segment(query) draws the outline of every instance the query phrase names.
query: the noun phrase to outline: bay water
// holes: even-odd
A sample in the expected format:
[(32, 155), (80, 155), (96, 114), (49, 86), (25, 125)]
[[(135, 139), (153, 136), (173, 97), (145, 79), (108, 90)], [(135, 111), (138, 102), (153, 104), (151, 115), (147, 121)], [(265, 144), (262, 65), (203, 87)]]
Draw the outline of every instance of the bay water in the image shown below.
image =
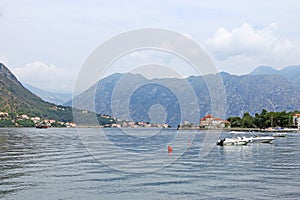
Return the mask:
[[(250, 144), (243, 146), (211, 146), (205, 154), (201, 154), (201, 149), (205, 142), (208, 133), (201, 131), (179, 131), (171, 129), (164, 129), (158, 134), (147, 137), (154, 130), (146, 129), (126, 129), (127, 135), (118, 129), (105, 129), (106, 141), (94, 141), (100, 145), (101, 149), (98, 156), (87, 144), (83, 135), (98, 132), (98, 128), (81, 128), (79, 134), (77, 129), (51, 128), (43, 130), (31, 128), (1, 128), (0, 133), (0, 199), (122, 199), (300, 199), (300, 133), (287, 133), (287, 137), (277, 138), (270, 144)], [(168, 153), (167, 146), (171, 144), (175, 135), (188, 136), (177, 139), (182, 141), (184, 148), (180, 149), (178, 141), (173, 147), (173, 153)], [(230, 133), (223, 132), (220, 137), (230, 136)], [(140, 157), (136, 160), (130, 159), (136, 155)], [(110, 148), (111, 144), (119, 148)], [(118, 161), (123, 161), (121, 166)]]

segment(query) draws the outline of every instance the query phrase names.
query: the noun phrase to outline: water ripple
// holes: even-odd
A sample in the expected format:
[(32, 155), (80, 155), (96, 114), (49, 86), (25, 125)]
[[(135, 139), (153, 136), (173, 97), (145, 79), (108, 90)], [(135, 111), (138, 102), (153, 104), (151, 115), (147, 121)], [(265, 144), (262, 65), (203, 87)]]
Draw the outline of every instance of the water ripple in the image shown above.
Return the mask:
[[(203, 137), (200, 132), (190, 148), (174, 163), (154, 173), (135, 174), (125, 173), (111, 169), (95, 159), (82, 144), (75, 129), (53, 129), (41, 130), (29, 129), (0, 129), (0, 198), (11, 199), (149, 199), (278, 199), (300, 199), (300, 169), (299, 154), (300, 134), (290, 134), (287, 138), (277, 138), (273, 144), (256, 144), (244, 146), (222, 147), (215, 146), (207, 157), (199, 159), (199, 151)], [(140, 143), (135, 145), (135, 139), (122, 136), (122, 141), (115, 139), (119, 137), (111, 137), (123, 148), (133, 152), (150, 152), (162, 147), (169, 138), (162, 135), (156, 138), (160, 140), (161, 144), (148, 138), (146, 143), (154, 146), (147, 147)], [(110, 159), (119, 159), (120, 155), (112, 150), (105, 155)], [(166, 151), (166, 155), (157, 156), (155, 163), (169, 156)], [(109, 133), (119, 135), (117, 130), (112, 129)], [(174, 130), (166, 130), (166, 135)], [(137, 168), (142, 168), (148, 166), (133, 166)], [(92, 130), (86, 128), (87, 132)]]

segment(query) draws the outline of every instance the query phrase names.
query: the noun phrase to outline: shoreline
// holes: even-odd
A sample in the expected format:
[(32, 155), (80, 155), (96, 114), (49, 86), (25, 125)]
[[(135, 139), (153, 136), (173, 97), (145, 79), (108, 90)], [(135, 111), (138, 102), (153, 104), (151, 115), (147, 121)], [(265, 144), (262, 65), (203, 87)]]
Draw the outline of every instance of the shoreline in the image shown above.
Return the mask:
[(180, 127), (176, 130), (201, 130), (205, 131), (210, 130), (219, 130), (226, 131), (231, 132), (229, 131), (246, 132), (300, 132), (300, 130), (298, 129), (268, 129), (250, 128), (215, 128), (211, 129), (207, 128), (193, 127)]
[[(92, 126), (86, 125), (86, 126), (66, 127), (48, 127), (47, 129), (57, 128), (58, 129), (63, 129), (63, 128), (67, 129), (86, 128), (90, 128), (109, 129), (171, 129), (181, 131), (197, 130), (200, 131), (208, 131), (208, 130), (212, 131), (216, 130), (217, 131), (225, 131), (229, 132), (233, 131), (240, 132), (285, 132), (300, 132), (300, 130), (298, 129), (290, 129), (292, 128), (284, 129), (269, 129), (249, 128), (208, 128), (192, 127), (188, 127), (170, 128), (150, 127), (120, 127), (122, 128), (114, 127), (108, 127), (96, 126)], [(15, 129), (24, 128), (32, 128), (36, 129), (36, 127), (27, 127), (13, 126), (10, 126), (6, 127), (0, 127), (0, 129), (11, 128), (17, 128)]]

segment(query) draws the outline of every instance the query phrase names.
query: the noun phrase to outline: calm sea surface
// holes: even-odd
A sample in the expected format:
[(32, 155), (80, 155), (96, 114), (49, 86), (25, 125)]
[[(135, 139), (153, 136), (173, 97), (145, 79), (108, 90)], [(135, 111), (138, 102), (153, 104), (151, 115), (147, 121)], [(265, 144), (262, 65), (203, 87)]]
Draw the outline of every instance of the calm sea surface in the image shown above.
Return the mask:
[[(229, 146), (223, 147), (213, 146), (206, 156), (201, 156), (201, 146), (204, 145), (207, 134), (201, 132), (165, 130), (155, 136), (147, 137), (147, 133), (152, 134), (150, 130), (144, 129), (128, 129), (129, 136), (122, 133), (117, 129), (107, 129), (105, 133), (108, 140), (98, 142), (96, 138), (91, 139), (96, 143), (100, 144), (97, 156), (83, 141), (82, 134), (98, 133), (99, 129), (80, 129), (80, 136), (75, 129), (53, 129), (42, 130), (27, 128), (29, 129), (0, 129), (0, 199), (123, 199), (300, 199), (300, 133), (289, 133), (283, 138), (276, 138), (272, 144), (249, 144), (245, 146)], [(172, 144), (175, 134), (188, 135), (183, 139), (179, 137), (172, 154), (168, 154), (167, 149), (168, 144)], [(180, 139), (184, 140), (181, 144), (188, 148), (178, 153)], [(196, 135), (195, 140), (191, 142), (189, 136), (192, 133)], [(111, 148), (106, 144), (111, 142), (118, 148)], [(149, 165), (158, 168), (152, 171)], [(130, 159), (137, 154), (137, 160)], [(230, 134), (222, 133), (222, 137)], [(144, 137), (134, 137), (140, 134)], [(191, 143), (190, 148), (187, 143)], [(153, 166), (149, 161), (153, 161)]]

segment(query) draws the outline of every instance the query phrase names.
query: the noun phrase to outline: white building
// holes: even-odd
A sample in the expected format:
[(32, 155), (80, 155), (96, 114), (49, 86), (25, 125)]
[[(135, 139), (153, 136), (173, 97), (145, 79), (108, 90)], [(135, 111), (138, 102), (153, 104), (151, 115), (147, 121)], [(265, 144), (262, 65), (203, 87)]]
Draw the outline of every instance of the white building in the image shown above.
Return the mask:
[(294, 126), (298, 126), (299, 131), (300, 129), (300, 114), (295, 114), (293, 117), (293, 124)]
[(205, 128), (223, 128), (227, 125), (225, 124), (230, 124), (227, 120), (223, 120), (219, 118), (216, 118), (209, 114), (204, 117), (200, 119), (200, 127)]
[(41, 118), (39, 117), (32, 117), (31, 120), (32, 121), (35, 123), (40, 122)]
[(0, 117), (9, 117), (9, 114), (6, 112), (0, 112)]

